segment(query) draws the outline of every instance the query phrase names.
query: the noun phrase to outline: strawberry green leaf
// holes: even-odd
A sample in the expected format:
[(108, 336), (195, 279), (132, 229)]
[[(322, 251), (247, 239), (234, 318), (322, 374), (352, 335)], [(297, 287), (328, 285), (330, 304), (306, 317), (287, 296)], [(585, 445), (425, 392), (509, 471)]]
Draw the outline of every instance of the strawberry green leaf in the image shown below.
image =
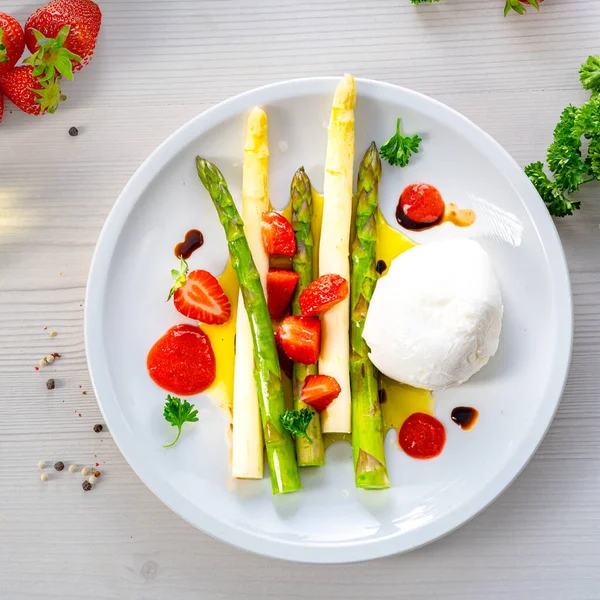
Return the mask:
[(3, 43), (3, 30), (0, 26), (0, 63), (4, 64), (8, 62), (8, 58), (6, 50), (6, 48)]
[(40, 81), (52, 82), (56, 82), (62, 77), (69, 79), (73, 79), (73, 61), (80, 62), (82, 58), (64, 47), (70, 31), (70, 25), (65, 25), (59, 32), (56, 38), (48, 38), (36, 29), (31, 29), (36, 39), (36, 52), (24, 61), (33, 66)]
[(187, 278), (187, 275), (189, 271), (189, 267), (187, 261), (182, 257), (180, 257), (180, 266), (179, 270), (173, 269), (171, 271), (171, 275), (174, 280), (174, 283), (169, 293), (168, 297), (166, 301), (168, 302), (172, 297), (177, 290), (183, 286)]
[[(504, 16), (507, 16), (510, 11), (513, 10), (521, 15), (526, 13), (526, 9), (524, 5), (518, 0), (506, 0), (504, 12)], [(527, 0), (528, 4), (539, 10), (539, 4), (538, 0)]]

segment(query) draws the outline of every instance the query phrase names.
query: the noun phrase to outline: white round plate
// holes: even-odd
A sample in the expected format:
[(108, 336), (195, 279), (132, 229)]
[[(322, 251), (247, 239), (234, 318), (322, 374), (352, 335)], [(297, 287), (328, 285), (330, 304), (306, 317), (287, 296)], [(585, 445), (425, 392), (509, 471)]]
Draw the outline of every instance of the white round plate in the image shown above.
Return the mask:
[[(327, 449), (325, 468), (302, 471), (304, 491), (272, 498), (268, 476), (257, 482), (232, 482), (228, 471), (227, 420), (203, 395), (191, 399), (199, 409), (199, 423), (186, 425), (179, 444), (166, 450), (160, 447), (172, 438), (174, 430), (162, 417), (165, 393), (151, 381), (146, 370), (146, 354), (154, 342), (171, 326), (186, 321), (164, 298), (171, 284), (170, 270), (177, 265), (172, 249), (190, 227), (202, 230), (206, 244), (191, 257), (190, 266), (218, 274), (226, 263), (227, 247), (214, 207), (197, 177), (194, 158), (198, 154), (216, 163), (227, 177), (233, 196), (239, 199), (246, 115), (253, 105), (263, 105), (269, 117), (270, 189), (273, 204), (280, 209), (287, 203), (291, 176), (303, 164), (317, 189), (322, 189), (328, 118), (337, 78), (314, 78), (271, 85), (237, 96), (196, 117), (165, 141), (135, 173), (114, 206), (98, 242), (89, 277), (85, 311), (85, 333), (88, 362), (100, 407), (116, 443), (136, 473), (165, 504), (192, 524), (219, 539), (260, 554), (297, 561), (335, 563), (371, 559), (413, 549), (446, 534), (473, 517), (497, 497), (521, 471), (541, 441), (556, 411), (566, 378), (572, 342), (572, 310), (568, 272), (559, 239), (548, 212), (520, 167), (494, 140), (461, 115), (431, 98), (385, 83), (357, 79), (356, 138), (356, 165), (373, 139), (380, 145), (394, 132), (396, 116), (402, 117), (404, 132), (418, 132), (423, 138), (420, 151), (404, 169), (385, 166), (379, 200), (388, 222), (395, 223), (394, 210), (400, 193), (406, 184), (424, 180), (438, 187), (445, 200), (476, 209), (479, 218), (472, 228), (461, 229), (449, 224), (412, 236), (423, 244), (434, 237), (467, 236), (478, 239), (491, 255), (502, 288), (505, 311), (500, 350), (486, 367), (462, 387), (437, 394), (436, 415), (446, 426), (447, 444), (440, 457), (427, 461), (412, 460), (398, 449), (392, 431), (385, 441), (392, 488), (384, 492), (355, 490), (350, 445), (341, 442)], [(465, 433), (450, 420), (451, 409), (458, 405), (474, 406), (481, 415), (474, 429)]]

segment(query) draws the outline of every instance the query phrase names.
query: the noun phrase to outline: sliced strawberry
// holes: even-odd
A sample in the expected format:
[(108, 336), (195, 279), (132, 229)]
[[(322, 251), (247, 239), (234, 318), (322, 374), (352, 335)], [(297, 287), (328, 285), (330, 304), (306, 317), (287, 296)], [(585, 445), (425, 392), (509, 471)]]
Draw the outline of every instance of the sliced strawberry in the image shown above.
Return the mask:
[(273, 320), (279, 320), (283, 318), (285, 314), (295, 289), (299, 276), (296, 272), (288, 270), (276, 269), (270, 269), (267, 274), (266, 282), (268, 307), (270, 315)]
[(341, 392), (341, 388), (335, 378), (325, 375), (310, 375), (306, 377), (300, 397), (301, 401), (318, 411), (322, 411), (326, 408), (338, 397)]
[(321, 324), (319, 320), (311, 317), (289, 316), (283, 320), (276, 333), (276, 340), (286, 354), (292, 361), (304, 364), (315, 364), (318, 360), (320, 352), (321, 334)]
[(208, 324), (223, 324), (229, 320), (231, 313), (230, 302), (217, 279), (206, 270), (195, 270), (190, 272), (186, 261), (181, 257), (180, 271), (172, 270), (172, 275), (175, 281), (167, 300), (173, 297), (175, 307), (180, 313), (189, 318)]
[(290, 223), (279, 213), (273, 211), (262, 214), (262, 236), (265, 252), (269, 255), (278, 255), (293, 256), (296, 251), (296, 247), (295, 234)]
[(346, 279), (336, 274), (327, 274), (321, 276), (304, 289), (300, 296), (299, 300), (301, 311), (303, 316), (314, 316), (322, 314), (346, 298), (349, 292), (349, 287)]
[(280, 367), (282, 374), (285, 374), (291, 381), (293, 374), (293, 362), (285, 353), (282, 348), (276, 331), (275, 333), (275, 338)]

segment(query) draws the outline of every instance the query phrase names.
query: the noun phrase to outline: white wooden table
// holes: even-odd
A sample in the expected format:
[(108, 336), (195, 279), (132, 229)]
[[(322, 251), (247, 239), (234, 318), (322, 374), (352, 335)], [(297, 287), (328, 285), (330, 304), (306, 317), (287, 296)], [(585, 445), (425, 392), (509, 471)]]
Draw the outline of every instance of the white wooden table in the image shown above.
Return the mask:
[[(104, 19), (96, 57), (67, 89), (69, 99), (54, 116), (35, 118), (8, 109), (0, 129), (0, 596), (1, 600), (69, 600), (84, 597), (100, 600), (210, 599), (427, 598), (560, 600), (600, 599), (600, 184), (580, 193), (583, 208), (577, 215), (556, 223), (570, 263), (575, 307), (575, 345), (568, 386), (554, 424), (534, 459), (513, 486), (490, 508), (461, 529), (438, 542), (410, 554), (361, 565), (318, 567), (280, 563), (237, 551), (193, 529), (156, 499), (130, 469), (107, 432), (95, 434), (92, 425), (101, 421), (86, 367), (82, 327), (84, 290), (91, 256), (102, 225), (123, 185), (149, 153), (176, 128), (211, 105), (252, 87), (292, 77), (344, 73), (390, 81), (427, 93), (461, 111), (497, 139), (523, 164), (543, 157), (562, 107), (588, 98), (579, 86), (578, 67), (589, 54), (600, 52), (600, 0), (546, 0), (541, 13), (502, 18), (503, 0), (442, 0), (440, 5), (413, 7), (408, 0), (264, 0), (260, 1), (102, 0)], [(83, 495), (80, 477), (51, 472), (51, 481), (41, 484), (36, 466), (39, 461), (100, 465), (102, 480), (94, 492)], [(24, 21), (39, 1), (3, 0), (1, 9)], [(54, 366), (35, 371), (39, 358), (53, 351), (64, 355)], [(55, 377), (57, 388), (48, 392), (44, 382)], [(80, 128), (78, 138), (67, 135), (71, 125)]]

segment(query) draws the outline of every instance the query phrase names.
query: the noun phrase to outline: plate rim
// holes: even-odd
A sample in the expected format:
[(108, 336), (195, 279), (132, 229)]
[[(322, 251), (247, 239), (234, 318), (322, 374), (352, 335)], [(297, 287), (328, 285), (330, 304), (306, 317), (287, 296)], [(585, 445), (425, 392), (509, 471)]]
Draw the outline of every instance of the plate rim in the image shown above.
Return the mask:
[[(482, 489), (453, 510), (412, 532), (398, 533), (381, 538), (316, 545), (281, 540), (268, 536), (241, 530), (230, 524), (226, 525), (200, 510), (201, 519), (193, 519), (189, 507), (199, 508), (164, 485), (159, 492), (161, 481), (135, 452), (135, 445), (123, 437), (108, 394), (115, 396), (107, 369), (102, 365), (103, 339), (101, 320), (93, 315), (103, 315), (104, 295), (106, 279), (120, 232), (130, 213), (153, 178), (180, 151), (195, 139), (218, 124), (257, 104), (267, 104), (271, 101), (323, 92), (330, 85), (332, 95), (340, 76), (326, 76), (289, 79), (258, 87), (229, 98), (207, 109), (186, 122), (169, 136), (147, 157), (130, 178), (110, 210), (96, 244), (89, 271), (84, 304), (84, 338), (88, 368), (98, 405), (115, 443), (128, 464), (154, 495), (178, 515), (195, 527), (216, 538), (239, 548), (273, 558), (302, 562), (331, 564), (364, 561), (414, 550), (447, 535), (475, 517), (492, 503), (510, 486), (531, 460), (545, 436), (556, 414), (566, 383), (571, 360), (573, 340), (573, 314), (571, 286), (567, 262), (561, 242), (551, 217), (536, 190), (513, 157), (493, 138), (465, 116), (442, 102), (413, 90), (378, 80), (356, 78), (357, 87), (378, 87), (410, 97), (445, 113), (463, 127), (463, 135), (476, 147), (485, 146), (487, 155), (494, 154), (503, 159), (502, 171), (522, 200), (535, 228), (551, 268), (554, 297), (557, 313), (566, 317), (557, 332), (554, 364), (538, 418), (531, 428), (536, 433), (523, 440), (513, 458), (498, 471)], [(527, 197), (536, 201), (526, 203)]]

